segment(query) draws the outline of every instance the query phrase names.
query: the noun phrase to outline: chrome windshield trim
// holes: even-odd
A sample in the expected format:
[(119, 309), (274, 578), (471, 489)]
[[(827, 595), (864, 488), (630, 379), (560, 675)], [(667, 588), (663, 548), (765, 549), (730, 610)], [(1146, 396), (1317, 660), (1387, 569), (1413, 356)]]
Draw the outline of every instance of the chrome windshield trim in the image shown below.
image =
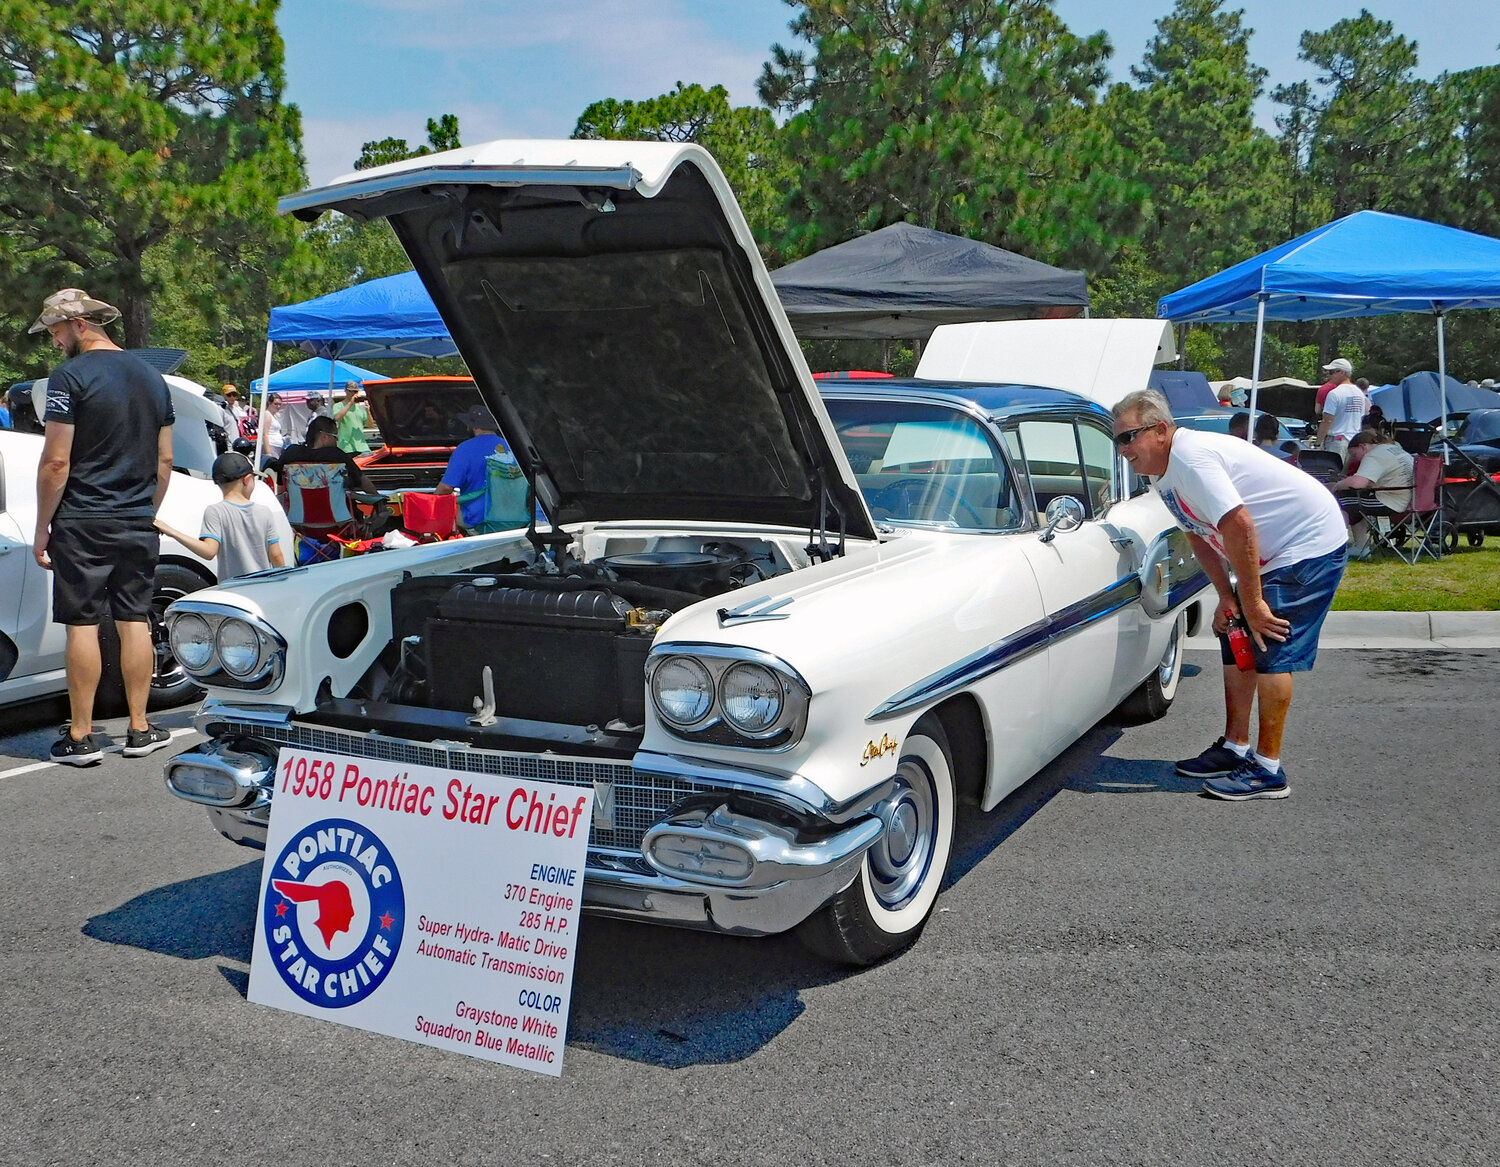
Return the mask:
[(867, 716), (866, 721), (883, 720), (945, 697), (1028, 657), (1137, 601), (1142, 591), (1139, 577), (1131, 575), (1084, 599), (1068, 606), (922, 679), (890, 697)]

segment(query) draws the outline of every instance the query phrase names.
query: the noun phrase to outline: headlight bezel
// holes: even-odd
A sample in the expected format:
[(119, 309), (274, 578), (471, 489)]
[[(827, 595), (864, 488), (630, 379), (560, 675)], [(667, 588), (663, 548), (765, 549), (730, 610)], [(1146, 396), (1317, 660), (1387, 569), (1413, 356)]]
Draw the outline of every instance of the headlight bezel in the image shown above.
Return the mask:
[[(646, 684), (652, 707), (666, 733), (685, 741), (777, 751), (789, 749), (800, 741), (806, 728), (812, 692), (810, 686), (790, 664), (770, 653), (744, 647), (687, 642), (661, 644), (652, 649), (646, 661)], [(688, 658), (706, 671), (712, 681), (713, 693), (710, 709), (703, 717), (687, 726), (678, 723), (664, 713), (656, 693), (655, 678), (660, 667), (677, 658)], [(726, 714), (724, 680), (731, 670), (740, 664), (758, 666), (771, 676), (779, 687), (781, 704), (776, 717), (760, 730), (742, 728)]]
[[(209, 659), (203, 666), (195, 668), (179, 657), (177, 662), (197, 683), (219, 687), (264, 690), (276, 687), (284, 676), (287, 647), (286, 639), (258, 615), (231, 605), (186, 597), (173, 603), (165, 615), (170, 643), (179, 620), (190, 618), (201, 620), (208, 626), (213, 649)], [(243, 624), (254, 634), (257, 645), (257, 655), (251, 668), (243, 672), (232, 672), (224, 662), (219, 646), (219, 638), (224, 625), (231, 620)]]

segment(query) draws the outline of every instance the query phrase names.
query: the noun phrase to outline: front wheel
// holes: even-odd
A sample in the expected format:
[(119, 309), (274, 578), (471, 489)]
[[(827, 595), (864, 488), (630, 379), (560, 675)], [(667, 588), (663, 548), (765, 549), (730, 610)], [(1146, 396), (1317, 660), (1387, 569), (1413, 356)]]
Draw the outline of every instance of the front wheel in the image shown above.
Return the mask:
[(1187, 616), (1185, 608), (1175, 618), (1168, 644), (1159, 662), (1151, 674), (1122, 704), (1122, 711), (1128, 719), (1140, 721), (1156, 720), (1165, 715), (1171, 707), (1181, 680)]
[(930, 715), (918, 722), (902, 746), (893, 792), (874, 809), (886, 829), (866, 854), (856, 880), (798, 928), (799, 940), (826, 959), (853, 965), (868, 965), (903, 950), (916, 941), (931, 914), (948, 868), (954, 833), (955, 809), (954, 778), (950, 747), (938, 719)]
[[(154, 658), (154, 664), (148, 703), (149, 708), (157, 709), (180, 705), (197, 698), (203, 692), (172, 654), (163, 617), (167, 607), (175, 600), (210, 585), (193, 570), (176, 563), (158, 564), (154, 577), (152, 605), (149, 620)], [(102, 710), (122, 713), (126, 708), (123, 678), (120, 671), (119, 639), (112, 620), (107, 617), (101, 623), (102, 670), (97, 699)]]

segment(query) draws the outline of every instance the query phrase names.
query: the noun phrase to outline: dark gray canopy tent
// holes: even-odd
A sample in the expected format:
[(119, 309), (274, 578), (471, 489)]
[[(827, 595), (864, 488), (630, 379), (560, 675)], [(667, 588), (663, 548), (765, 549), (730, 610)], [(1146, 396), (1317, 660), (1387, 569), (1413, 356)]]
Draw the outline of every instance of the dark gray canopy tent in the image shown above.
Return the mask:
[(1089, 304), (1085, 274), (1056, 268), (984, 243), (901, 222), (824, 250), (771, 273), (771, 279), (796, 333), (801, 337), (858, 338), (862, 339), (925, 338), (940, 324), (1082, 314)]

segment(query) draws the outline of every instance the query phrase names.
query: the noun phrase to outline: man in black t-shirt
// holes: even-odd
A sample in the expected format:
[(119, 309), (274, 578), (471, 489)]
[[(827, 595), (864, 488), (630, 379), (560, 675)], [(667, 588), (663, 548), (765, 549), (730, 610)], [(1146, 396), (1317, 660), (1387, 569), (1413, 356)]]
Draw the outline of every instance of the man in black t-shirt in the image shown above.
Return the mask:
[(39, 466), (34, 554), (40, 566), (54, 572), (53, 619), (67, 626), (66, 661), (71, 717), (69, 731), (50, 749), (53, 761), (84, 766), (103, 760), (102, 744), (92, 731), (93, 705), (102, 669), (98, 627), (107, 606), (119, 632), (121, 664), (130, 719), (124, 755), (143, 756), (170, 743), (169, 733), (147, 722), (146, 707), (155, 661), (149, 622), (159, 539), (152, 522), (168, 487), (172, 463), (173, 410), (169, 391), (161, 374), (112, 342), (102, 327), (120, 316), (119, 311), (77, 289), (64, 289), (47, 298), (29, 333), (46, 330), (67, 359), (47, 377), (44, 445)]

